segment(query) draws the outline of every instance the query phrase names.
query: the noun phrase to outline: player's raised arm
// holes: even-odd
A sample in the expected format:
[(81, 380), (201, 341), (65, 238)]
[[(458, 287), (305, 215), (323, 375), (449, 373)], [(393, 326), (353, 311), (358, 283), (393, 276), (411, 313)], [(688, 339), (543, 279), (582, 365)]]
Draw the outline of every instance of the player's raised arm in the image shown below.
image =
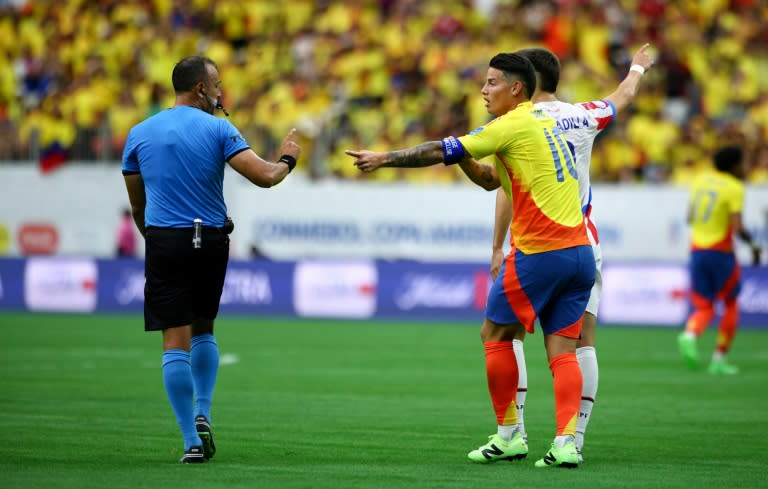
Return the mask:
[(629, 105), (634, 99), (636, 95), (640, 80), (645, 71), (653, 65), (653, 61), (645, 51), (651, 46), (646, 42), (634, 55), (630, 69), (627, 75), (614, 92), (604, 99), (613, 104), (617, 112), (621, 111)]

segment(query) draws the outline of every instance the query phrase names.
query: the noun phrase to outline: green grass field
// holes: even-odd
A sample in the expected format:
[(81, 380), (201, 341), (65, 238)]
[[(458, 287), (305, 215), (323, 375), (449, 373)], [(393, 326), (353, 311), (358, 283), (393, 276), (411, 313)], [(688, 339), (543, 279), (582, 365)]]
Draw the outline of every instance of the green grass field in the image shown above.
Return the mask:
[[(0, 427), (4, 441), (0, 446), (0, 485), (4, 488), (166, 488), (170, 487), (245, 488), (492, 488), (622, 487), (700, 488), (764, 487), (768, 400), (768, 334), (749, 330), (739, 332), (731, 358), (744, 371), (736, 377), (718, 378), (684, 369), (676, 351), (675, 330), (603, 327), (599, 333), (600, 388), (585, 448), (585, 464), (577, 470), (533, 468), (533, 462), (546, 452), (554, 432), (552, 385), (539, 332), (525, 342), (530, 386), (525, 416), (531, 452), (526, 461), (476, 466), (466, 460), (466, 453), (484, 442), (496, 427), (486, 388), (483, 353), (476, 324), (272, 319), (260, 317), (219, 319), (217, 333), (222, 359), (212, 415), (219, 452), (210, 463), (188, 467), (178, 463), (182, 441), (162, 386), (160, 366), (161, 335), (144, 333), (138, 316), (0, 314)], [(715, 333), (709, 332), (701, 342), (703, 356), (710, 355)]]

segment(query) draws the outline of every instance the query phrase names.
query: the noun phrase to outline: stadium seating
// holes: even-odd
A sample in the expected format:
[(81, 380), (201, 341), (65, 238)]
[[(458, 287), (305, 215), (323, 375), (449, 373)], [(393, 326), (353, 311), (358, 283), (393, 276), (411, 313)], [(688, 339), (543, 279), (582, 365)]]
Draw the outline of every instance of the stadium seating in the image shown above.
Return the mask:
[(342, 152), (349, 147), (390, 148), (468, 131), (488, 120), (479, 93), (488, 59), (497, 52), (544, 45), (560, 56), (563, 66), (559, 95), (574, 102), (607, 96), (626, 72), (633, 51), (645, 41), (652, 42), (658, 64), (646, 75), (637, 102), (602, 137), (594, 153), (593, 180), (602, 181), (668, 182), (685, 184), (693, 173), (707, 166), (712, 148), (727, 139), (742, 142), (748, 149), (751, 183), (765, 184), (768, 179), (768, 6), (756, 0), (708, 2), (663, 2), (656, 0), (602, 2), (564, 1), (370, 0), (361, 2), (242, 0), (175, 2), (169, 0), (80, 2), (0, 2), (0, 64), (14, 68), (0, 71), (0, 131), (0, 161), (37, 161), (42, 151), (56, 143), (67, 149), (69, 160), (117, 162), (130, 126), (174, 102), (169, 77), (174, 62), (185, 55), (203, 53), (220, 65), (226, 102), (232, 119), (257, 152), (271, 156), (288, 127), (299, 127), (307, 150), (298, 168), (315, 178), (412, 179), (413, 183), (464, 182), (455, 169), (437, 168), (422, 172), (384, 171), (362, 176)]

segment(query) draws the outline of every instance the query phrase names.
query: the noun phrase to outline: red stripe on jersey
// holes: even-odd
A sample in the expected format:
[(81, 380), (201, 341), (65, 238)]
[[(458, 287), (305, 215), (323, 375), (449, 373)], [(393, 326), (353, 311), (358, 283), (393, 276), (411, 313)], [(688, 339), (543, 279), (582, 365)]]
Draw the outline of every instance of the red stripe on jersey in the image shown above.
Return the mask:
[(589, 217), (589, 212), (585, 217), (585, 221), (588, 229), (592, 236), (595, 242), (595, 244), (599, 244), (599, 240), (597, 228), (596, 227)]
[(606, 117), (597, 117), (595, 118), (598, 124), (598, 130), (602, 130), (603, 129), (613, 120), (613, 116), (608, 116)]

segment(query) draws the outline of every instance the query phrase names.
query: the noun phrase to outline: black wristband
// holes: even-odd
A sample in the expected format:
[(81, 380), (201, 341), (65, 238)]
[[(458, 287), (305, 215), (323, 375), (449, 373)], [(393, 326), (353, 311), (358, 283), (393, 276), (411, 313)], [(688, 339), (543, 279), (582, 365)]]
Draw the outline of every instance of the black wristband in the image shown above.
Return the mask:
[(287, 154), (283, 154), (278, 161), (278, 162), (282, 162), (287, 164), (289, 168), (289, 173), (295, 168), (296, 164), (296, 158)]

